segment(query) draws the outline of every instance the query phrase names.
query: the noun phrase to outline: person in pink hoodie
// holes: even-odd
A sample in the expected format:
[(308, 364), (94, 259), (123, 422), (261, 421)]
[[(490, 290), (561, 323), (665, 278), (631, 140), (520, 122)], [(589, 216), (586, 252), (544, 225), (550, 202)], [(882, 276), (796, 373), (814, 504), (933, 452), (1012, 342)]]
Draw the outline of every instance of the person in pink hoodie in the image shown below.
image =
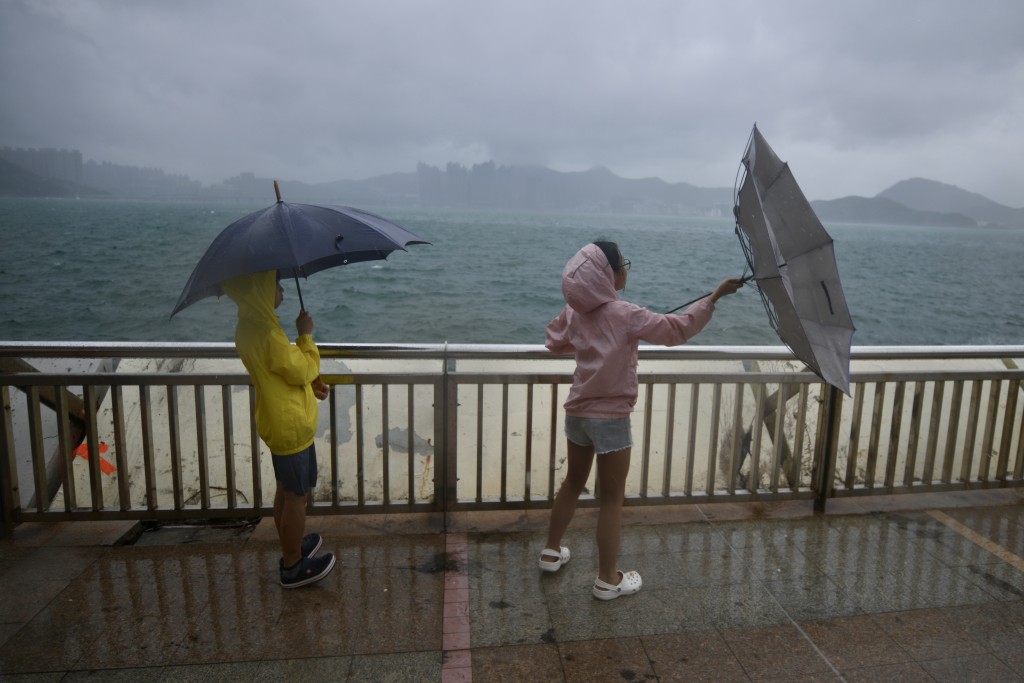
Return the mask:
[(597, 241), (582, 248), (567, 262), (562, 274), (562, 288), (567, 306), (547, 325), (545, 348), (556, 354), (575, 354), (576, 366), (572, 387), (564, 404), (569, 470), (556, 496), (550, 518), (547, 542), (539, 560), (540, 570), (554, 572), (571, 559), (570, 549), (561, 545), (561, 539), (572, 518), (597, 454), (600, 487), (600, 505), (597, 528), (599, 571), (592, 590), (594, 598), (608, 600), (638, 592), (643, 584), (637, 571), (621, 572), (617, 567), (621, 530), (621, 513), (632, 448), (630, 417), (638, 396), (637, 362), (639, 341), (668, 346), (686, 343), (709, 323), (719, 298), (737, 292), (743, 283), (740, 279), (724, 279), (711, 294), (677, 315), (659, 314), (621, 299), (617, 292), (625, 287), (630, 265), (614, 242)]

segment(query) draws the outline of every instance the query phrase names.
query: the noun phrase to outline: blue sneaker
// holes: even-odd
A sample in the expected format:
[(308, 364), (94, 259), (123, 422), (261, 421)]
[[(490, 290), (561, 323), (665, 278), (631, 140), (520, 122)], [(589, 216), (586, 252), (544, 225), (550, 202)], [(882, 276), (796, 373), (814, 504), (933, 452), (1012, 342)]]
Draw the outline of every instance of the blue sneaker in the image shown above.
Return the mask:
[(303, 558), (293, 567), (285, 568), (282, 560), (280, 568), (280, 583), (285, 588), (296, 588), (317, 582), (325, 578), (332, 570), (336, 561), (333, 553), (328, 553), (323, 556), (312, 558)]
[(322, 546), (323, 540), (320, 534), (316, 533), (311, 533), (304, 536), (301, 543), (301, 556), (304, 558), (316, 556), (316, 554)]

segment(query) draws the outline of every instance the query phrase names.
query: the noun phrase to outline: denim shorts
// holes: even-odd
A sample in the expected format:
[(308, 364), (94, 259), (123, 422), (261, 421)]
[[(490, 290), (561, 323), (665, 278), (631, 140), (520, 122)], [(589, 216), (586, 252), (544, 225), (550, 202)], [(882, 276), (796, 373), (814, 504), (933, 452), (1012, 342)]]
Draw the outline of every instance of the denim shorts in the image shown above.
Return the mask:
[(294, 454), (284, 455), (271, 454), (276, 479), (284, 490), (303, 496), (316, 485), (318, 472), (315, 445), (311, 444), (308, 448)]
[(565, 435), (568, 440), (580, 446), (593, 446), (598, 455), (633, 447), (630, 417), (609, 419), (566, 416), (565, 423)]

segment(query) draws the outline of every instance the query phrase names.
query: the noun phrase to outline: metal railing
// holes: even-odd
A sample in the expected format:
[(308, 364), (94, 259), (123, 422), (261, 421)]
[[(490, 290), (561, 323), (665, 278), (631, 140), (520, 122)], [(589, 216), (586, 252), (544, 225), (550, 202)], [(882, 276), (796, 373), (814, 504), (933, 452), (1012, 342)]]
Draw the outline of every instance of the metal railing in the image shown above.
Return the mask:
[[(992, 347), (861, 347), (854, 348), (849, 398), (802, 369), (783, 347), (641, 347), (639, 395), (633, 418), (633, 464), (627, 484), (627, 505), (814, 498), (819, 509), (832, 497), (1021, 486), (1024, 461), (1024, 346)], [(89, 344), (0, 342), (0, 392), (5, 410), (0, 423), (0, 485), (4, 530), (21, 521), (248, 517), (270, 515), (275, 483), (269, 459), (251, 421), (255, 394), (231, 344)], [(399, 345), (395, 346), (322, 344), (322, 373), (332, 392), (322, 404), (317, 440), (320, 479), (310, 503), (312, 514), (549, 508), (564, 474), (566, 447), (561, 433), (562, 405), (572, 380), (573, 362), (536, 346)], [(595, 505), (600, 483), (592, 477), (581, 505)]]

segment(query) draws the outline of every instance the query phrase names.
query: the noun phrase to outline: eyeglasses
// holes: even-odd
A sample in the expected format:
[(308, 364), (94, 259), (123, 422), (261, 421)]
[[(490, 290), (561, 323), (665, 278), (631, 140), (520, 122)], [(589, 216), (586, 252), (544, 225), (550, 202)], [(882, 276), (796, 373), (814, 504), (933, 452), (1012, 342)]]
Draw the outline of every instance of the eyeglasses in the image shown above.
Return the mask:
[(631, 267), (631, 261), (629, 260), (623, 259), (620, 269), (624, 269), (627, 271), (629, 271)]

